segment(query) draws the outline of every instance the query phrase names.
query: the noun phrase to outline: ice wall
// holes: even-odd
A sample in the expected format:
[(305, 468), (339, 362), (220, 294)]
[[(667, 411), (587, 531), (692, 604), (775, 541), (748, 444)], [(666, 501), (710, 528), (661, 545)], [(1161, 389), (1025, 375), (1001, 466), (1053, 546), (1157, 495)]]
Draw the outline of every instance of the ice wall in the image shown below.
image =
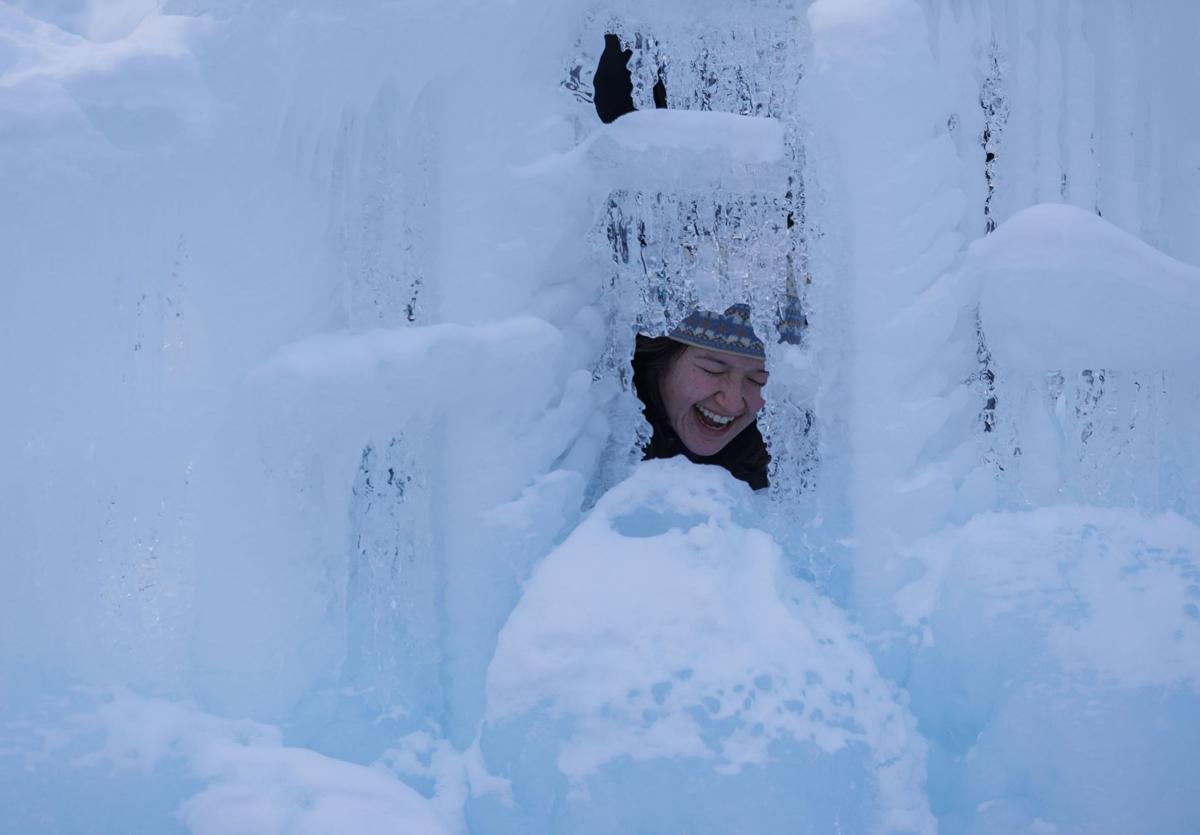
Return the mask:
[[(57, 4), (26, 0), (0, 7), (0, 352), (8, 361), (0, 423), (0, 711), (22, 723), (4, 725), (1, 800), (24, 831), (86, 828), (75, 808), (112, 809), (113, 830), (307, 831), (359, 796), (361, 832), (397, 816), (450, 831), (651, 829), (689, 807), (700, 824), (735, 832), (726, 811), (756, 791), (757, 831), (831, 831), (1186, 831), (1197, 715), (1194, 669), (1199, 463), (1189, 429), (1200, 395), (1193, 354), (1200, 185), (1191, 102), (1200, 88), (1189, 50), (1200, 21), (1189, 3), (873, 2), (638, 4), (245, 3), (234, 0)], [(746, 497), (710, 473), (679, 496), (634, 464), (641, 425), (626, 365), (635, 330), (664, 330), (690, 305), (752, 300), (773, 373), (763, 422), (775, 459), (771, 495), (728, 516)], [(590, 81), (608, 32), (628, 48), (635, 113), (601, 126)], [(547, 645), (572, 646), (578, 675), (613, 685), (588, 702), (570, 677), (532, 676), (532, 652)], [(640, 548), (661, 562), (632, 613), (611, 570)], [(809, 323), (802, 346), (776, 345), (773, 312), (790, 290), (799, 296)], [(704, 632), (714, 616), (729, 668), (674, 639), (680, 623)], [(575, 577), (599, 587), (582, 623), (559, 610)], [(64, 693), (77, 684), (130, 686), (154, 698)], [(578, 768), (580, 743), (613, 742), (592, 771)], [(690, 609), (659, 606), (678, 585), (699, 595)], [(753, 541), (753, 578), (731, 555)], [(110, 800), (143, 792), (140, 808)]]
[(953, 453), (966, 436), (945, 429), (973, 407), (963, 382), (968, 374), (969, 353), (961, 341), (961, 317), (968, 300), (948, 273), (964, 242), (964, 174), (942, 116), (941, 81), (924, 33), (924, 18), (915, 3), (878, 4), (817, 3), (810, 7), (815, 74), (811, 84), (814, 114), (827, 137), (814, 143), (809, 166), (827, 171), (821, 196), (826, 220), (814, 221), (822, 231), (818, 272), (827, 276), (831, 321), (826, 327), (846, 334), (838, 341), (848, 354), (838, 364), (828, 402), (828, 417), (845, 427), (845, 501), (852, 510), (858, 543), (856, 594), (865, 613), (889, 605), (886, 591), (899, 567), (890, 555), (892, 543), (941, 526), (952, 510), (959, 482), (970, 462)]
[[(968, 178), (970, 237), (992, 228), (1034, 203), (1064, 203), (1089, 211), (1172, 257), (1193, 265), (1200, 262), (1191, 230), (1195, 227), (1196, 187), (1194, 132), (1189, 113), (1172, 103), (1192, 97), (1199, 84), (1195, 69), (1181, 60), (1180, 41), (1200, 26), (1193, 7), (1136, 8), (1117, 3), (924, 4), (939, 68), (952, 85), (949, 123), (961, 156), (972, 162), (975, 175)], [(1003, 324), (981, 322), (975, 390), (985, 398), (986, 454), (998, 481), (999, 499), (1013, 507), (1058, 495), (1114, 504), (1183, 509), (1194, 490), (1179, 481), (1192, 464), (1176, 469), (1169, 462), (1183, 452), (1172, 439), (1181, 437), (1173, 423), (1195, 403), (1196, 381), (1187, 368), (1099, 351), (1085, 357), (1047, 357), (1043, 368), (997, 369), (990, 353), (994, 339), (1021, 338), (1029, 332), (1018, 327), (1010, 337), (996, 332)], [(1060, 465), (1041, 475), (1023, 475), (1022, 434), (1045, 438), (1044, 426), (1072, 447)], [(1109, 292), (1081, 280), (1059, 286), (1087, 296), (1067, 316), (1105, 328), (1098, 320)], [(1123, 316), (1115, 300), (1107, 309), (1113, 318)], [(1175, 482), (1179, 488), (1162, 491), (1162, 482)], [(1161, 327), (1148, 326), (1147, 331), (1166, 336)], [(1038, 413), (1055, 415), (1048, 425)]]
[[(1154, 680), (1121, 667), (1119, 657), (1159, 658), (1191, 651), (1196, 555), (1194, 456), (1185, 428), (1196, 402), (1195, 341), (1188, 324), (1198, 285), (1187, 225), (1195, 207), (1177, 207), (1174, 187), (1195, 181), (1187, 163), (1161, 155), (1191, 133), (1177, 116), (1154, 116), (1162, 95), (1194, 96), (1196, 75), (1159, 51), (1176, 38), (1163, 17), (1118, 4), (925, 4), (923, 18), (908, 4), (813, 4), (814, 55), (831, 91), (821, 123), (839, 131), (834, 149), (812, 144), (808, 158), (841, 175), (827, 200), (845, 205), (850, 227), (822, 238), (813, 253), (843, 267), (845, 324), (852, 334), (846, 377), (819, 418), (846, 414), (846, 495), (855, 515), (853, 610), (875, 627), (879, 663), (905, 684), (931, 748), (928, 793), (944, 832), (1119, 831), (1133, 826), (1185, 832), (1193, 809), (1184, 784), (1194, 773), (1181, 759), (1195, 738), (1194, 689), (1180, 655)], [(945, 579), (922, 616), (905, 616), (909, 593)], [(1108, 614), (1118, 609), (1157, 624), (1147, 630), (1114, 628)], [(962, 536), (942, 563), (939, 531)], [(1162, 791), (1152, 815), (1132, 798)], [(1071, 503), (1089, 504), (1097, 515), (1080, 521)], [(1003, 508), (993, 528), (978, 511)], [(1173, 169), (1169, 188), (1160, 177), (1162, 164)], [(1137, 508), (1145, 517), (1102, 509)]]
[[(1116, 349), (1063, 357), (1045, 347), (1070, 343), (1068, 332), (1027, 345), (1028, 355), (1044, 350), (1040, 368), (1006, 366), (991, 350), (993, 342), (1019, 343), (1032, 338), (1032, 324), (969, 319), (979, 293), (1005, 294), (1005, 278), (959, 267), (963, 247), (1033, 203), (1062, 202), (1089, 210), (1185, 262), (1197, 262), (1187, 229), (1193, 206), (1176, 209), (1172, 189), (1195, 180), (1184, 158), (1163, 153), (1189, 134), (1178, 113), (1157, 119), (1161, 96), (1186, 96), (1196, 89), (1195, 73), (1168, 56), (1176, 28), (1159, 15), (1114, 4), (928, 4), (812, 6), (817, 81), (812, 86), (820, 124), (837, 139), (825, 150), (818, 132), (808, 152), (825, 176), (829, 215), (854, 217), (849, 227), (822, 231), (813, 251), (826, 260), (855, 350), (841, 394), (820, 416), (828, 423), (844, 408), (850, 455), (848, 488), (863, 532), (877, 541), (859, 551), (873, 570), (860, 572), (859, 583), (879, 582), (883, 598), (864, 587), (868, 599), (886, 599), (888, 558), (888, 540), (903, 540), (1000, 501), (1012, 506), (1080, 495), (1110, 503), (1173, 507), (1193, 491), (1185, 486), (1167, 500), (1156, 482), (1180, 477), (1166, 472), (1183, 435), (1164, 414), (1185, 414), (1197, 391), (1186, 360), (1151, 361)], [(1102, 283), (1089, 280), (1081, 261), (1074, 280), (1059, 272), (1057, 307), (1042, 293), (1024, 297), (1050, 319), (1050, 310), (1101, 332), (1120, 317), (1150, 345), (1152, 332), (1165, 336), (1159, 359), (1173, 353), (1163, 329), (1126, 310)], [(1021, 436), (1043, 434), (1029, 425), (1028, 385), (1037, 388), (1045, 409), (1062, 417), (1057, 433), (1078, 438), (1079, 467), (1065, 463), (1036, 498), (1026, 495)], [(1135, 436), (1154, 445), (1135, 488), (1108, 474)], [(1058, 375), (1093, 404), (1066, 409), (1053, 405), (1064, 385), (1049, 393), (1042, 375)], [(1070, 236), (1070, 225), (1058, 247), (1060, 265), (1095, 245)], [(1151, 422), (1144, 433), (1114, 419), (1097, 435), (1091, 425), (1107, 413)], [(1021, 239), (992, 245), (1036, 258)], [(1060, 225), (1042, 215), (1025, 223), (1044, 225), (1048, 236)], [(1075, 306), (1066, 300), (1076, 293), (1088, 295)], [(1187, 339), (1180, 323), (1166, 330)], [(1176, 19), (1186, 30), (1193, 11)], [(1177, 378), (1165, 385), (1158, 372)], [(981, 453), (991, 471), (978, 468)]]

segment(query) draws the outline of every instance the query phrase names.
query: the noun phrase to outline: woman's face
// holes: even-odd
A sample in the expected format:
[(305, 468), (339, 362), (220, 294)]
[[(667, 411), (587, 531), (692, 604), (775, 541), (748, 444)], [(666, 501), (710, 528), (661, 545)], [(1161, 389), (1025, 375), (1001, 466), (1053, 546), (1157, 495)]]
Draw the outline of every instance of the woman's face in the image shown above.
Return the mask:
[(674, 358), (660, 379), (660, 393), (670, 424), (684, 444), (694, 454), (707, 457), (716, 454), (753, 421), (765, 403), (761, 391), (768, 378), (763, 360), (725, 352), (689, 346)]

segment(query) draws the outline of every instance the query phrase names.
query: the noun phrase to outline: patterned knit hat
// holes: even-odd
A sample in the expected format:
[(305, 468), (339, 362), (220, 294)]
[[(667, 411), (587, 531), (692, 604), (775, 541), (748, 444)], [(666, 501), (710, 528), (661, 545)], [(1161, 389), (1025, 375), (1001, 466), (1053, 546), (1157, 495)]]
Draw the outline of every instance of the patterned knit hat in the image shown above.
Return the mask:
[[(711, 311), (696, 310), (689, 315), (667, 335), (676, 341), (692, 346), (727, 352), (759, 359), (765, 359), (765, 346), (753, 330), (750, 318), (750, 307), (745, 304), (734, 304), (721, 315)], [(805, 322), (799, 301), (794, 295), (789, 294), (787, 302), (780, 314), (778, 325), (781, 343), (799, 344)]]

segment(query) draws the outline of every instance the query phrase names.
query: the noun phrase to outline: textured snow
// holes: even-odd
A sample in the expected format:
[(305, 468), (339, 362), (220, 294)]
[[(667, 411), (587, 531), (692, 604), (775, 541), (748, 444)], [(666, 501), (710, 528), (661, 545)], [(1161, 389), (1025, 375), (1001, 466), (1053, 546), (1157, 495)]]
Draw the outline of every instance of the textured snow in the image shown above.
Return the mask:
[[(789, 579), (780, 549), (756, 520), (749, 489), (718, 468), (700, 468), (677, 460), (643, 463), (630, 479), (609, 491), (570, 536), (539, 565), (501, 634), (489, 672), (482, 748), (487, 762), (512, 779), (515, 796), (539, 793), (546, 770), (558, 769), (567, 780), (552, 827), (566, 831), (628, 831), (673, 818), (687, 831), (761, 831), (786, 826), (817, 832), (851, 821), (864, 831), (934, 831), (922, 792), (924, 748), (896, 692), (880, 677), (867, 649), (843, 612), (808, 586)], [(758, 783), (756, 808), (723, 806), (722, 774)], [(645, 794), (637, 808), (613, 809), (606, 800), (638, 783)], [(688, 786), (672, 785), (681, 767), (691, 775)], [(804, 799), (789, 797), (788, 785), (806, 785)], [(550, 737), (544, 747), (526, 748), (529, 737)]]
[(53, 742), (56, 747), (69, 745), (72, 737), (98, 733), (101, 745), (76, 759), (74, 766), (86, 770), (147, 773), (171, 761), (201, 788), (181, 802), (174, 815), (194, 835), (256, 835), (333, 833), (351, 828), (362, 835), (402, 832), (418, 835), (440, 835), (454, 830), (440, 818), (427, 800), (382, 768), (358, 765), (326, 757), (311, 750), (281, 745), (279, 728), (252, 722), (220, 719), (183, 703), (139, 697), (120, 690), (96, 695), (88, 710), (66, 716), (63, 722), (68, 731)]
[[(898, 610), (920, 640), (907, 685), (920, 723), (932, 736), (930, 790), (948, 797), (941, 819), (953, 830), (973, 820), (971, 831), (1008, 832), (1028, 829), (1039, 816), (1066, 831), (1188, 831), (1200, 807), (1189, 788), (1199, 776), (1192, 753), (1200, 740), (1200, 726), (1189, 714), (1200, 687), (1200, 526), (1171, 513), (1147, 515), (1130, 509), (1056, 505), (1018, 513), (986, 513), (913, 544), (910, 555), (925, 572), (896, 595)], [(1152, 794), (1171, 800), (1146, 807), (1133, 799)], [(1011, 789), (1027, 780), (1040, 787), (1031, 793)], [(981, 815), (969, 807), (987, 801)]]
[[(1180, 833), (1194, 830), (1200, 721), (1200, 449), (1197, 445), (1200, 181), (1200, 65), (1193, 59), (1200, 4), (1069, 0), (818, 0), (809, 4), (478, 2), (249, 3), (243, 0), (21, 0), (0, 4), (0, 802), (5, 833), (613, 832)], [(628, 380), (634, 332), (662, 333), (692, 307), (751, 302), (772, 372), (760, 421), (773, 455), (772, 489), (755, 495), (720, 471), (637, 459), (645, 428)], [(605, 125), (595, 115), (593, 77), (608, 32), (628, 51), (635, 111)], [(775, 312), (794, 291), (809, 322), (801, 345), (777, 345)]]

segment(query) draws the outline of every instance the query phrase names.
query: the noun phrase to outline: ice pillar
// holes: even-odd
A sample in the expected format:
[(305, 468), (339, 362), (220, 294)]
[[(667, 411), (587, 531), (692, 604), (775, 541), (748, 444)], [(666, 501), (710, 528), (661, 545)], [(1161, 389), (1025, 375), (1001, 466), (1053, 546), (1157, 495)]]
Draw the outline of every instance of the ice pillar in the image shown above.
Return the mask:
[(814, 139), (809, 163), (824, 195), (814, 225), (823, 232), (816, 245), (818, 281), (824, 280), (840, 300), (841, 333), (843, 365), (840, 396), (830, 398), (830, 419), (844, 422), (848, 451), (845, 479), (857, 542), (854, 592), (868, 625), (881, 625), (888, 617), (890, 591), (904, 578), (897, 547), (942, 525), (953, 503), (958, 478), (951, 449), (937, 439), (956, 436), (943, 428), (964, 414), (969, 398), (958, 367), (970, 350), (953, 344), (964, 300), (946, 273), (963, 243), (959, 227), (966, 201), (959, 180), (959, 163), (948, 125), (948, 95), (936, 73), (923, 14), (915, 2), (822, 2), (809, 8), (814, 54), (808, 85), (814, 108)]

